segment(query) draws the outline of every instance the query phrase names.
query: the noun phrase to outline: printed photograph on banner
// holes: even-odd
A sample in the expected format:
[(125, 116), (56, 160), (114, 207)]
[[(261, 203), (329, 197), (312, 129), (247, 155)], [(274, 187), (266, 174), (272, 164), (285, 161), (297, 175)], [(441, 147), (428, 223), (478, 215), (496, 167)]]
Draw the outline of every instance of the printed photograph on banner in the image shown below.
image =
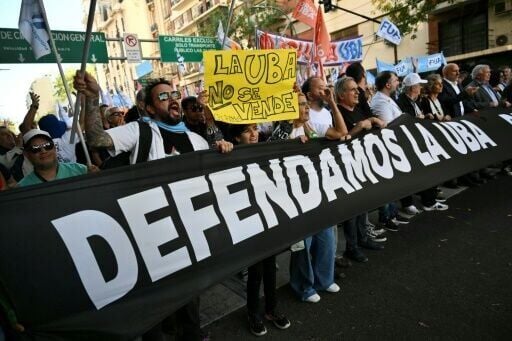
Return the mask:
[(205, 88), (209, 94), (209, 106), (216, 120), (234, 124), (242, 124), (295, 119), (298, 115), (299, 111), (297, 94), (293, 90), (293, 85), (296, 80), (297, 54), (295, 50), (287, 49), (280, 50), (242, 50), (205, 51), (203, 55), (204, 61)]

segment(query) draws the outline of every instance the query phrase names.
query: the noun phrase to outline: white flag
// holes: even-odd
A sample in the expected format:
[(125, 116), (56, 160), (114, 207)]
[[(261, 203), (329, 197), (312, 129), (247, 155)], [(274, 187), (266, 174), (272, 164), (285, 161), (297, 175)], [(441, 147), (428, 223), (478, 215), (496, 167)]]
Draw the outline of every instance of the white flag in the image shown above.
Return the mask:
[(401, 35), (399, 29), (396, 27), (397, 26), (387, 19), (384, 19), (381, 23), (378, 30), (376, 34), (386, 40), (387, 40), (396, 45), (399, 45), (401, 42)]
[(222, 22), (219, 19), (219, 23), (217, 33), (217, 38), (221, 46), (224, 42), (224, 46), (221, 48), (224, 50), (231, 50), (229, 49), (236, 50), (240, 50), (242, 49), (240, 45), (238, 43), (226, 36), (225, 41), (224, 38), (225, 34), (223, 28)]
[(19, 29), (21, 34), (31, 46), (33, 50), (36, 59), (51, 53), (51, 49), (49, 43), (49, 36), (46, 24), (43, 17), (41, 8), (37, 0), (22, 0), (22, 2), (19, 20)]

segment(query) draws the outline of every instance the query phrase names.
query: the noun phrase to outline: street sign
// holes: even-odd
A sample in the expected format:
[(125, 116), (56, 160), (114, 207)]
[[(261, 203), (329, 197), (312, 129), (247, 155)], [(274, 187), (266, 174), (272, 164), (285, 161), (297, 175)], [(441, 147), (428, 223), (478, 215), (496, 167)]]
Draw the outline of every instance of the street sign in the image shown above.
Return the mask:
[[(35, 59), (32, 49), (26, 40), (21, 35), (19, 29), (12, 29), (0, 28), (0, 63), (55, 63), (56, 59), (53, 53), (42, 57), (38, 60)], [(72, 31), (51, 31), (62, 63), (81, 63), (83, 46), (85, 39), (85, 33)], [(91, 39), (88, 61), (88, 63), (108, 63), (108, 56), (105, 37), (104, 33), (93, 33)]]
[(127, 62), (132, 63), (138, 63), (142, 60), (142, 56), (140, 47), (140, 43), (136, 34), (128, 33), (124, 33), (124, 45), (127, 61)]
[(216, 50), (220, 49), (220, 45), (218, 42), (217, 38), (196, 36), (164, 36), (160, 35), (159, 40), (161, 59), (162, 62), (177, 62), (181, 63), (186, 62), (201, 62), (203, 58), (202, 52), (209, 50)]

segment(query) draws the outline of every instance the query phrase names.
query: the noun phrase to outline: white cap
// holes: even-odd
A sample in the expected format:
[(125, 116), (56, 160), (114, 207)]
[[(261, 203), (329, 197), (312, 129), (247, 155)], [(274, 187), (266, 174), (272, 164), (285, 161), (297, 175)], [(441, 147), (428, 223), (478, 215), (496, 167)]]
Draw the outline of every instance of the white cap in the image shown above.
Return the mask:
[(51, 142), (52, 140), (52, 139), (49, 133), (45, 131), (38, 129), (32, 129), (23, 135), (23, 139), (24, 145), (27, 145), (31, 139), (37, 136), (43, 136), (47, 137)]
[(403, 86), (412, 86), (418, 84), (423, 84), (427, 83), (427, 80), (421, 79), (421, 77), (416, 73), (411, 73), (404, 77), (403, 82), (402, 81)]

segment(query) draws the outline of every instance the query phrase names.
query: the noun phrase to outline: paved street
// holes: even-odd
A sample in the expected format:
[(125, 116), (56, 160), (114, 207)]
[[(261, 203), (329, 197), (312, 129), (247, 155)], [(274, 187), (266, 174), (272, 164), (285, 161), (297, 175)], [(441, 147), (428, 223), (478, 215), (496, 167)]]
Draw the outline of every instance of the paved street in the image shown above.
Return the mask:
[[(280, 310), (286, 313), (293, 325), (283, 332), (267, 324), (268, 334), (262, 338), (269, 340), (398, 340), (402, 339), (411, 340), (509, 340), (512, 330), (512, 177), (502, 176), (481, 187), (468, 189), (449, 199), (450, 210), (443, 212), (423, 213), (399, 233), (387, 232), (388, 240), (384, 251), (368, 251), (369, 262), (365, 264), (356, 264), (344, 271), (346, 278), (338, 282), (342, 288), (339, 294), (321, 293), (322, 299), (318, 304), (302, 303), (294, 298), (287, 284), (279, 289)], [(247, 329), (245, 306), (204, 327), (210, 332), (212, 340), (238, 340), (255, 338)], [(212, 290), (221, 291), (229, 290), (239, 291), (240, 296), (229, 294), (231, 307), (243, 304), (243, 287), (230, 280)], [(213, 304), (212, 297), (204, 302), (203, 309), (212, 310), (214, 304), (227, 304), (224, 298)], [(287, 264), (282, 264), (280, 269), (281, 283), (285, 276)]]

